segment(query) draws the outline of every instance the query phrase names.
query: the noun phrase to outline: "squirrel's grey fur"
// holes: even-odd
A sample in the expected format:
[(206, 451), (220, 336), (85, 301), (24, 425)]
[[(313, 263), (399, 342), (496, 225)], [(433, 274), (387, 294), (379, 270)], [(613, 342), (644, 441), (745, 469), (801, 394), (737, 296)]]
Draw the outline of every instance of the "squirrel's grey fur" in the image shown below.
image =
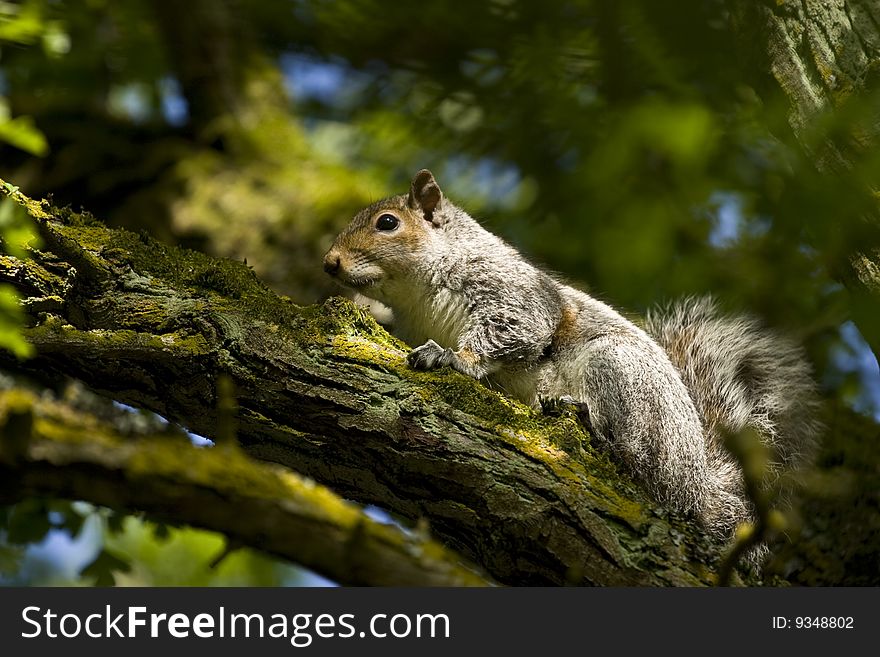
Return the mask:
[(533, 265), (443, 196), (431, 173), (425, 169), (415, 176), (409, 193), (379, 201), (358, 213), (324, 258), (325, 269), (343, 283), (392, 308), (396, 333), (415, 347), (408, 359), (413, 368), (427, 369), (448, 365), (536, 407), (542, 399), (569, 398), (586, 408), (591, 429), (656, 498), (673, 508), (696, 514), (713, 534), (729, 538), (738, 523), (751, 518), (750, 503), (744, 494), (741, 469), (722, 444), (725, 433), (754, 428), (770, 448), (780, 466), (796, 466), (810, 456), (819, 427), (814, 418), (817, 403), (808, 365), (796, 345), (763, 329), (753, 319), (721, 315), (711, 300), (691, 299), (649, 315), (645, 331), (601, 301), (564, 284)]

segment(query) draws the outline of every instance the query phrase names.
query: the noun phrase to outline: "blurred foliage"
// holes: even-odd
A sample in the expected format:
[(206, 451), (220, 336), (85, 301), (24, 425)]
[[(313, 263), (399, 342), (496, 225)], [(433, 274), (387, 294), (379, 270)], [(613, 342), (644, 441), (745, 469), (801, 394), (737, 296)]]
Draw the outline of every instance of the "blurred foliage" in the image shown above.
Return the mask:
[[(0, 252), (20, 259), (26, 257), (26, 247), (36, 248), (40, 245), (32, 221), (23, 208), (5, 196), (0, 202)], [(34, 348), (22, 336), (21, 329), (24, 323), (24, 315), (16, 289), (8, 283), (0, 283), (0, 348), (10, 351), (20, 358), (31, 356)]]
[(22, 567), (27, 555), (27, 546), (40, 543), (46, 539), (51, 532), (62, 532), (69, 536), (76, 536), (82, 530), (84, 517), (77, 505), (73, 503), (35, 498), (26, 500), (14, 505), (0, 508), (0, 583), (25, 583), (31, 578), (23, 575)]
[[(44, 17), (44, 3), (39, 1), (26, 2), (22, 4), (4, 1), (0, 5), (0, 51), (13, 45), (28, 45), (40, 42), (46, 55), (52, 57), (64, 53), (69, 46), (66, 36), (58, 21), (47, 21)], [(8, 101), (0, 88), (0, 142), (6, 142), (32, 155), (43, 156), (48, 152), (48, 144), (45, 136), (34, 124), (31, 116), (20, 116), (12, 117)]]
[(119, 532), (107, 536), (106, 545), (113, 553), (126, 555), (131, 565), (129, 569), (116, 573), (117, 585), (177, 586), (275, 586), (294, 583), (300, 579), (300, 573), (296, 568), (278, 562), (249, 549), (236, 549), (216, 563), (214, 562), (225, 553), (225, 539), (218, 534), (186, 528), (175, 528), (126, 517)]
[[(21, 4), (3, 1), (0, 4), (0, 56), (6, 48), (15, 45), (19, 46), (42, 43), (44, 54), (51, 57), (59, 54), (65, 49), (63, 32), (58, 21), (45, 21), (41, 2), (28, 2)], [(43, 156), (48, 153), (48, 143), (45, 136), (34, 124), (32, 117), (25, 115), (13, 116), (2, 84), (0, 84), (0, 143), (5, 142), (30, 155)], [(22, 338), (19, 330), (23, 322), (23, 314), (15, 291), (9, 284), (0, 284), (0, 349), (6, 349), (23, 358), (31, 354), (32, 348)], [(33, 241), (33, 229), (25, 212), (6, 198), (0, 201), (0, 241), (6, 254), (21, 258), (24, 254), (23, 245)]]
[[(35, 195), (53, 194), (55, 202), (81, 205), (111, 222), (217, 254), (246, 259), (269, 284), (304, 303), (335, 292), (321, 271), (320, 259), (335, 234), (362, 205), (391, 193), (403, 193), (414, 170), (430, 166), (448, 195), (530, 256), (622, 308), (639, 313), (651, 304), (684, 294), (713, 293), (731, 308), (748, 310), (805, 342), (826, 395), (880, 418), (880, 376), (868, 343), (880, 345), (880, 328), (852, 315), (848, 293), (838, 280), (841, 261), (857, 250), (879, 246), (880, 230), (863, 218), (876, 211), (880, 148), (857, 148), (850, 175), (820, 175), (810, 154), (820, 151), (828, 135), (851, 139), (855, 126), (876, 126), (878, 90), (870, 86), (818, 122), (815, 136), (797, 144), (788, 125), (788, 105), (754, 61), (762, 44), (735, 42), (723, 0), (685, 0), (670, 4), (651, 0), (493, 0), (465, 3), (364, 0), (195, 0), (183, 6), (170, 0), (30, 0), (0, 3), (0, 141), (0, 174)], [(9, 335), (19, 320), (0, 290), (0, 335)]]
[(0, 510), (0, 584), (160, 586), (275, 586), (303, 581), (302, 571), (246, 548), (235, 550), (218, 561), (218, 557), (224, 553), (225, 538), (215, 533), (187, 528), (175, 528), (79, 503), (32, 499)]

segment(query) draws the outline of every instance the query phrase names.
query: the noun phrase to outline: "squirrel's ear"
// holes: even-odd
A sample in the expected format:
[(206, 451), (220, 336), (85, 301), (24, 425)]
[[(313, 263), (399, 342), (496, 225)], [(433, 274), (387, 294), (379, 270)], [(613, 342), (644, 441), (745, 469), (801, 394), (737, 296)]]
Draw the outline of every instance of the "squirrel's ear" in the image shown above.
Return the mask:
[(426, 220), (430, 221), (437, 226), (441, 225), (442, 221), (439, 216), (435, 216), (435, 210), (439, 209), (442, 198), (442, 193), (431, 172), (424, 168), (416, 174), (412, 181), (407, 203), (411, 209), (422, 211)]

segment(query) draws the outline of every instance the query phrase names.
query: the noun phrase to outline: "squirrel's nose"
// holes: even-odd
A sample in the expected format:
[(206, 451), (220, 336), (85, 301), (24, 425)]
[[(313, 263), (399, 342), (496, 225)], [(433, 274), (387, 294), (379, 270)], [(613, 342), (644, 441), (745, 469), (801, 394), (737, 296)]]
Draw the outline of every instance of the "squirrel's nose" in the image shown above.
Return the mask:
[(340, 257), (331, 251), (324, 257), (323, 266), (325, 272), (331, 275), (336, 275), (340, 268)]

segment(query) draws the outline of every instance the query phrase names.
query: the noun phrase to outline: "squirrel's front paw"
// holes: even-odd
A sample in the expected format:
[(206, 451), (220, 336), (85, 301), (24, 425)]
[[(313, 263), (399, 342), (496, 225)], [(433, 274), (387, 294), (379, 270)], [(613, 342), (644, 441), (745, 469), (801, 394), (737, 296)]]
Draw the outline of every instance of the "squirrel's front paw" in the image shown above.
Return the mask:
[(437, 368), (446, 364), (445, 360), (446, 350), (434, 341), (429, 339), (426, 343), (414, 349), (408, 356), (408, 363), (412, 368), (425, 370)]

